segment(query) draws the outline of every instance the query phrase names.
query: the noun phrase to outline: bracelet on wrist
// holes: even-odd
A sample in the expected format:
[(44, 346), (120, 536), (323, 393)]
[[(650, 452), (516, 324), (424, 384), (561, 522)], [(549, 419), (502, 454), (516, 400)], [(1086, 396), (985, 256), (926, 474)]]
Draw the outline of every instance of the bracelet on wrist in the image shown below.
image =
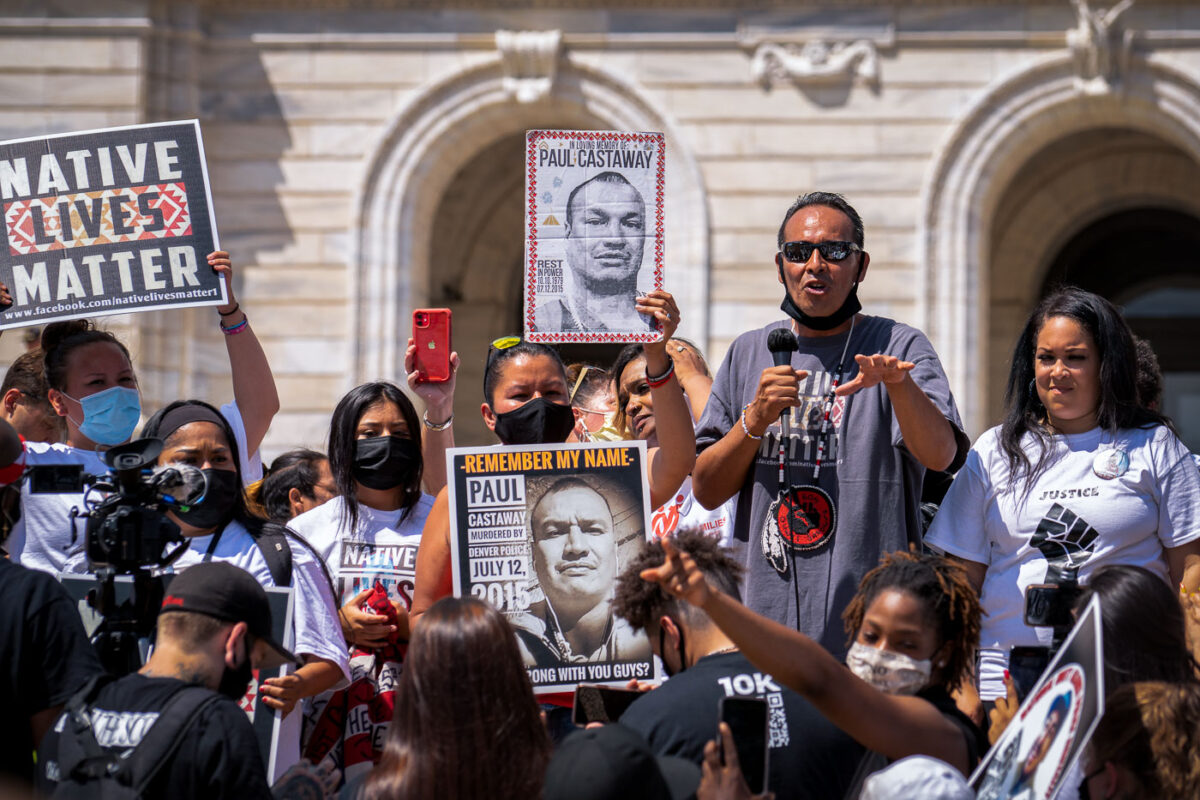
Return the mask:
[(237, 324), (230, 326), (226, 326), (222, 323), (219, 324), (222, 333), (228, 336), (236, 335), (244, 331), (248, 326), (248, 318), (243, 312), (243, 319)]
[(221, 312), (218, 308), (218, 313), (219, 317), (226, 317), (231, 316), (237, 313), (240, 309), (240, 304), (235, 301), (235, 305), (230, 311), (226, 312)]
[(443, 423), (434, 423), (430, 421), (427, 411), (423, 413), (423, 423), (426, 428), (435, 432), (441, 432), (451, 428), (453, 421), (453, 413)]
[(675, 373), (675, 368), (674, 361), (668, 357), (668, 366), (665, 372), (658, 376), (650, 376), (648, 373), (646, 377), (647, 384), (651, 389), (658, 388), (666, 384)]
[(743, 406), (740, 417), (741, 425), (746, 436), (751, 439), (757, 441), (762, 439), (763, 435), (754, 435), (749, 429), (746, 419), (746, 410), (749, 404)]

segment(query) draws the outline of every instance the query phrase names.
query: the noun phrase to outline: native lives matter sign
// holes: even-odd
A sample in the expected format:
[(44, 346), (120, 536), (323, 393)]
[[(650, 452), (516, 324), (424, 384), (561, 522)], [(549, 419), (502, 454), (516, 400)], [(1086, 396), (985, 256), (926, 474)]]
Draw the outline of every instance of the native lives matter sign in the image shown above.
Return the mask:
[(527, 133), (526, 167), (525, 338), (539, 342), (651, 342), (660, 337), (658, 322), (635, 311), (635, 297), (663, 286), (665, 143), (662, 133), (531, 131)]
[(573, 445), (461, 448), (448, 451), (454, 595), (479, 597), (502, 610), (514, 628), (536, 692), (572, 691), (580, 682), (622, 685), (630, 679), (657, 680), (648, 640), (610, 612), (613, 589), (620, 571), (645, 545), (649, 507), (644, 441)]
[(99, 130), (0, 143), (0, 194), (4, 215), (4, 241), (0, 251), (0, 280), (9, 288), (14, 304), (0, 313), (0, 329), (65, 319), (226, 302), (224, 286), (205, 259), (218, 246), (199, 124), (196, 120)]

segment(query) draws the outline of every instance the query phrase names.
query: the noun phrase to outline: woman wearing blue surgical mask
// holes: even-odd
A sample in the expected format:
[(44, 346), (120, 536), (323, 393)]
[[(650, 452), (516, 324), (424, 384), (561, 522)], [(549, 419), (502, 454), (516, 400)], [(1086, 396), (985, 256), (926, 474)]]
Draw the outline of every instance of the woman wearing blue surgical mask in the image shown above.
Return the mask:
[[(51, 475), (56, 466), (82, 470), (83, 474), (102, 475), (108, 471), (102, 451), (130, 440), (143, 412), (136, 376), (128, 349), (112, 334), (98, 329), (87, 319), (48, 324), (41, 335), (49, 402), (56, 413), (65, 420), (66, 441), (52, 444), (26, 442), (23, 453), (14, 464), (0, 464), (0, 484), (15, 483), (30, 467), (36, 470), (22, 482), (22, 512), (5, 545), (12, 559), (26, 566), (49, 572), (86, 570), (84, 521), (71, 522), (71, 508), (84, 509), (83, 492), (48, 479), (70, 477), (65, 473)], [(226, 278), (228, 303), (215, 309), (229, 355), (235, 400), (222, 409), (238, 438), (239, 451), (243, 453), (242, 472), (249, 482), (261, 478), (261, 461), (256, 452), (280, 404), (267, 359), (234, 295), (228, 280), (233, 270), (228, 254), (219, 250), (208, 256), (209, 267)]]

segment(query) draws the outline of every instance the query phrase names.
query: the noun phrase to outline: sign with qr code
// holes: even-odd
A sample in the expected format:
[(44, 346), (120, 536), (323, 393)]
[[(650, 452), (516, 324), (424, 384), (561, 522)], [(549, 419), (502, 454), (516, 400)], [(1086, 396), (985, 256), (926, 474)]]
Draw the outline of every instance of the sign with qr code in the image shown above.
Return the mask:
[(4, 215), (3, 240), (0, 244), (0, 281), (8, 288), (13, 303), (0, 311), (0, 330), (67, 319), (201, 305), (219, 305), (227, 302), (225, 283), (207, 263), (207, 254), (219, 249), (199, 122), (192, 120), (87, 131), (0, 143), (0, 200)]

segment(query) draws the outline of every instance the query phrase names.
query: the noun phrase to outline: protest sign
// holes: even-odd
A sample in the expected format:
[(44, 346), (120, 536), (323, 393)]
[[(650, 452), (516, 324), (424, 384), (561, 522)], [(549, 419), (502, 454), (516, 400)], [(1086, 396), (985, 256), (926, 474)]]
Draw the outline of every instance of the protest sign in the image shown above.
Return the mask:
[(207, 254), (219, 249), (199, 123), (193, 120), (88, 131), (0, 143), (0, 198), (4, 214), (4, 240), (0, 248), (0, 278), (12, 295), (13, 305), (0, 312), (0, 330), (66, 319), (227, 302), (225, 285), (207, 264)]
[[(239, 707), (246, 712), (254, 729), (268, 777), (274, 782), (296, 759), (280, 751), (282, 716), (259, 701), (258, 690), (261, 682), (268, 678), (280, 676), (290, 671), (291, 667), (277, 667), (269, 670), (254, 670), (252, 679), (243, 698), (238, 701)], [(76, 603), (89, 638), (94, 637), (106, 619), (95, 610), (90, 597), (100, 588), (97, 577), (90, 574), (59, 574), (59, 580)], [(294, 646), (293, 624), (293, 590), (289, 588), (266, 587), (266, 591), (271, 608), (273, 639), (290, 651)], [(121, 575), (114, 578), (113, 603), (129, 614), (136, 616), (133, 576)], [(174, 574), (166, 573), (161, 576), (164, 592), (169, 586)]]
[(524, 293), (525, 337), (534, 342), (651, 342), (659, 339), (661, 327), (655, 319), (635, 313), (635, 297), (663, 286), (665, 145), (663, 134), (592, 131), (527, 131), (526, 168), (526, 236)]
[(646, 478), (644, 441), (571, 445), (459, 448), (448, 451), (452, 570), (454, 595), (482, 598), (502, 611), (516, 630), (523, 657), (536, 693), (571, 691), (580, 682), (622, 686), (631, 678), (647, 681), (658, 679), (647, 638), (610, 613), (613, 587), (622, 569), (645, 545), (650, 497)]
[(1104, 710), (1103, 648), (1099, 598), (1094, 596), (1069, 636), (1021, 705), (1015, 717), (971, 777), (971, 784), (976, 790), (978, 800), (1052, 800), (1062, 786), (1064, 777), (1080, 757)]

